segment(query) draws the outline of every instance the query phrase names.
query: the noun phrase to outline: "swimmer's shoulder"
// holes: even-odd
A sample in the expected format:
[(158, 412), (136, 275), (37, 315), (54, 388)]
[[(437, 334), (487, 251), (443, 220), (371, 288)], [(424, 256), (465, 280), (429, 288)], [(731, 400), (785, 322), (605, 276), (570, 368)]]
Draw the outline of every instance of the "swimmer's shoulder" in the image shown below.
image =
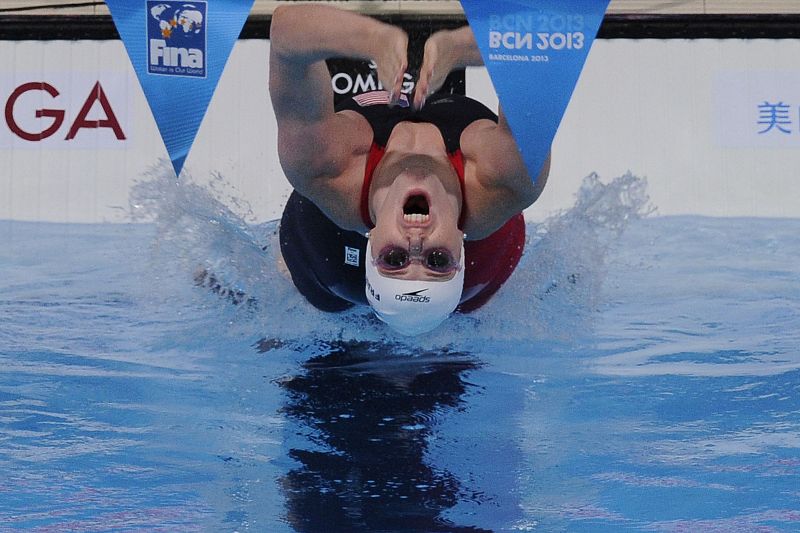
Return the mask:
[(511, 218), (531, 205), (538, 199), (546, 183), (549, 172), (549, 157), (537, 181), (531, 180), (516, 144), (509, 130), (504, 126), (489, 120), (478, 120), (465, 129), (461, 139), (464, 160), (465, 176), (466, 216), (464, 229), (471, 239), (480, 239), (491, 234)]
[(314, 153), (311, 157), (316, 159), (314, 164), (303, 171), (304, 175), (300, 180), (290, 181), (296, 190), (311, 200), (335, 223), (341, 228), (356, 231), (366, 230), (360, 216), (360, 201), (367, 159), (373, 139), (373, 131), (368, 121), (359, 113), (349, 110), (342, 110), (334, 115), (323, 139), (318, 139), (316, 143), (309, 143), (303, 148)]

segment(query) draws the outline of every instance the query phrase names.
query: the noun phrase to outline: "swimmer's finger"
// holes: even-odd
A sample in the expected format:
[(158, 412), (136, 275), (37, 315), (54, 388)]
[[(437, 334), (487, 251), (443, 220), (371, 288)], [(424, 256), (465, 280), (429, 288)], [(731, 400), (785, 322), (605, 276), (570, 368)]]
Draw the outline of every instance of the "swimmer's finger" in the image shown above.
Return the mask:
[(442, 49), (440, 45), (441, 35), (441, 31), (430, 37), (425, 43), (423, 59), (416, 90), (415, 99), (415, 108), (421, 108), (425, 103), (425, 99), (439, 89), (444, 80), (439, 78), (439, 74), (444, 71), (449, 71), (445, 62), (443, 65)]
[(405, 73), (408, 66), (407, 52), (408, 42), (408, 35), (401, 29), (387, 25), (385, 28), (389, 36), (381, 40), (384, 44), (374, 58), (378, 65), (381, 83), (390, 96), (390, 105), (394, 105), (399, 102)]
[(392, 83), (390, 91), (390, 104), (395, 105), (399, 103), (401, 95), (404, 76), (406, 68), (404, 64), (397, 73)]
[(389, 100), (388, 105), (393, 106), (397, 104), (399, 100), (399, 92), (397, 89), (397, 79), (395, 78), (392, 83), (388, 90), (389, 96)]
[(415, 89), (414, 106), (417, 110), (423, 107), (427, 98), (431, 93), (431, 80), (433, 73), (433, 68), (423, 66)]

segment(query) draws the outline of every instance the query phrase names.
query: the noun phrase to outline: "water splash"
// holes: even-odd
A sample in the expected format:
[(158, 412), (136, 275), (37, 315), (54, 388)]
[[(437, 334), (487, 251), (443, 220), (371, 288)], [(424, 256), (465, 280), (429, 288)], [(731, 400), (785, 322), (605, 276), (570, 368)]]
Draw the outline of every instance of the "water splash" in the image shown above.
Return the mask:
[(241, 333), (261, 335), (276, 347), (288, 342), (305, 346), (320, 341), (394, 341), (416, 348), (449, 346), (465, 350), (475, 339), (504, 341), (520, 339), (573, 339), (588, 331), (603, 282), (607, 253), (628, 225), (649, 212), (645, 180), (628, 173), (605, 184), (595, 173), (586, 178), (577, 194), (575, 205), (539, 224), (529, 223), (527, 249), (514, 275), (489, 303), (475, 313), (454, 316), (428, 335), (412, 339), (395, 335), (364, 307), (333, 315), (313, 309), (295, 289), (280, 260), (277, 221), (257, 225), (247, 221), (250, 207), (225, 188), (223, 176), (215, 176), (207, 187), (171, 178), (168, 166), (155, 167), (131, 193), (131, 218), (155, 221), (157, 237), (151, 248), (154, 277), (162, 281), (157, 292), (168, 298), (187, 298), (186, 305), (202, 305), (208, 312), (206, 320), (227, 322)]
[(552, 216), (540, 224), (529, 223), (527, 229), (529, 237), (525, 253), (514, 274), (495, 297), (474, 315), (478, 319), (482, 338), (513, 339), (542, 339), (573, 340), (583, 337), (590, 332), (592, 319), (598, 307), (609, 253), (631, 223), (652, 212), (646, 190), (646, 180), (628, 173), (607, 183), (603, 182), (597, 174), (592, 174), (584, 179), (573, 207)]

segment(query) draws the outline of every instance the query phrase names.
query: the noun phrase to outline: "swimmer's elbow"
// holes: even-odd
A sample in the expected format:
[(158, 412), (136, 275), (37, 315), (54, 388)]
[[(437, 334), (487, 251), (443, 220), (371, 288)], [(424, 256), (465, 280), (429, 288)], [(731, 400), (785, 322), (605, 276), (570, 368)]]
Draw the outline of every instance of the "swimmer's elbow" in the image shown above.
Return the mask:
[(550, 173), (551, 153), (549, 153), (535, 181), (532, 181), (529, 194), (529, 201), (528, 205), (531, 205), (538, 200), (546, 185)]
[(515, 181), (516, 185), (512, 187), (514, 193), (515, 203), (515, 207), (522, 210), (536, 202), (542, 193), (546, 185), (550, 169), (550, 157), (548, 153), (548, 156), (534, 181), (523, 164), (523, 171), (517, 174)]
[(293, 53), (295, 46), (292, 40), (296, 40), (299, 30), (298, 26), (302, 21), (302, 6), (297, 6), (279, 5), (273, 12), (270, 20), (269, 33), (270, 46), (272, 51), (281, 57)]
[(286, 18), (290, 15), (285, 12), (289, 7), (285, 5), (280, 5), (275, 8), (271, 17), (269, 27), (269, 35), (270, 47), (273, 52), (279, 51), (281, 43), (283, 42), (283, 36), (286, 32), (285, 27), (287, 24)]

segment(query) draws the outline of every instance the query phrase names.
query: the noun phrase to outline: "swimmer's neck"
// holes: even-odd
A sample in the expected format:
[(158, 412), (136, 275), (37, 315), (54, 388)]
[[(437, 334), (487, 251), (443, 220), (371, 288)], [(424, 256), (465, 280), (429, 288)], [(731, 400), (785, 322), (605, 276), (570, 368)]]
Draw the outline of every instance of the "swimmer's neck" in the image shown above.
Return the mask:
[(386, 143), (386, 150), (387, 154), (394, 151), (411, 153), (436, 157), (446, 158), (447, 155), (444, 140), (439, 130), (435, 125), (428, 123), (423, 123), (401, 122), (394, 127)]

